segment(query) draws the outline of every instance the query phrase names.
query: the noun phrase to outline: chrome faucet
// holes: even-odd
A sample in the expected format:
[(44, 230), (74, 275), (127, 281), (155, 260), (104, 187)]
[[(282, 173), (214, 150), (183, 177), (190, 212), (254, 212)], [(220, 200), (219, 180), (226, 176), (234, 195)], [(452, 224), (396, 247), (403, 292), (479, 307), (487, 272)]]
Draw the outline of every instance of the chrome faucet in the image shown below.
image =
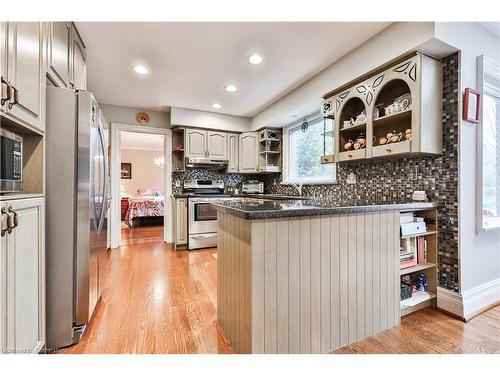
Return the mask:
[(303, 186), (302, 182), (301, 182), (297, 184), (290, 182), (289, 185), (293, 186), (298, 192), (299, 196), (302, 196), (302, 190)]

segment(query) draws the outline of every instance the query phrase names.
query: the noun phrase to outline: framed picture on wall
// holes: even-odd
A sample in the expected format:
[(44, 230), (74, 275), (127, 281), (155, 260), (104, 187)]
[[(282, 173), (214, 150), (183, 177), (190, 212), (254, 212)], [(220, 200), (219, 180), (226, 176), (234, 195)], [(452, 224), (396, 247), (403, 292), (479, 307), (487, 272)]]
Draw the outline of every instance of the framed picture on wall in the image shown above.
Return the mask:
[(121, 179), (130, 179), (132, 178), (131, 163), (121, 163)]
[(463, 120), (474, 123), (478, 123), (480, 114), (480, 105), (481, 105), (480, 101), (481, 97), (480, 92), (471, 88), (466, 88), (464, 95), (463, 116)]

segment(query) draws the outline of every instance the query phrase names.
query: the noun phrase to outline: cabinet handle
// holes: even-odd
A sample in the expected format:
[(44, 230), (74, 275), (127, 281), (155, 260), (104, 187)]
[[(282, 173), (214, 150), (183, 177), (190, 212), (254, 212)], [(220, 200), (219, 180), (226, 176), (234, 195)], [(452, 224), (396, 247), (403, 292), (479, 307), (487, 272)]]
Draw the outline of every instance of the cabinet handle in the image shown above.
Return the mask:
[(392, 150), (391, 148), (387, 148), (386, 151), (387, 152), (389, 153), (393, 151)]
[(71, 81), (70, 80), (69, 85), (71, 89), (75, 89), (75, 85), (73, 81)]
[(6, 97), (1, 97), (1, 104), (2, 106), (11, 99), (12, 95), (12, 88), (9, 82), (4, 79), (2, 75), (1, 79), (1, 83), (2, 85), (5, 84), (6, 86)]
[(9, 102), (9, 109), (12, 109), (13, 106), (17, 104), (18, 104), (19, 100), (19, 92), (15, 87), (11, 85), (11, 86), (13, 90), (13, 102)]
[(11, 207), (10, 209), (14, 216), (13, 215), (14, 226), (10, 229), (13, 229), (17, 227), (18, 227), (19, 222), (19, 218), (17, 212), (12, 210)]
[(1, 232), (1, 237), (4, 237), (9, 228), (8, 225), (8, 221), (9, 217), (5, 209), (3, 207), (1, 210), (0, 220)]
[(348, 154), (348, 158), (353, 158), (353, 155), (352, 154)]
[(8, 217), (7, 218), (7, 233), (10, 234), (14, 228), (15, 229), (18, 225), (18, 214), (14, 211), (13, 211), (11, 206), (9, 206), (6, 213)]

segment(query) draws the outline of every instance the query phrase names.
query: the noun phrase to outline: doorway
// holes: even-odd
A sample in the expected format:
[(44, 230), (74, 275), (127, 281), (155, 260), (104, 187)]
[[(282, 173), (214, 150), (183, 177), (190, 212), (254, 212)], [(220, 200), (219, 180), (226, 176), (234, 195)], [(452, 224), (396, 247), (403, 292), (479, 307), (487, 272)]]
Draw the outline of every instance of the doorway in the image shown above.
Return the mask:
[(171, 192), (171, 133), (170, 129), (152, 128), (146, 128), (132, 125), (116, 124), (111, 124), (111, 189), (112, 193), (111, 214), (111, 248), (116, 248), (144, 235), (160, 236), (166, 242), (172, 242), (173, 235)]

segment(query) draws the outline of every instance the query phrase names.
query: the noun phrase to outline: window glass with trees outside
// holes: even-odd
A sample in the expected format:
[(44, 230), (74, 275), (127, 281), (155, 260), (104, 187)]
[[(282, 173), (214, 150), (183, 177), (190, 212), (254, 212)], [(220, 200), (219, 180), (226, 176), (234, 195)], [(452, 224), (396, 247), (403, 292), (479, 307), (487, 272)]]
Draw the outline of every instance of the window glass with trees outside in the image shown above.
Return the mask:
[(308, 126), (304, 129), (300, 124), (293, 125), (286, 130), (287, 134), (287, 143), (285, 146), (287, 150), (285, 158), (285, 177), (284, 182), (301, 183), (328, 183), (335, 182), (335, 166), (332, 164), (321, 164), (320, 159), (323, 154), (333, 154), (333, 140), (331, 136), (327, 136), (325, 143), (323, 135), (325, 127), (327, 132), (332, 130), (332, 121), (328, 119), (319, 118), (308, 122)]
[(479, 169), (482, 177), (481, 181), (479, 201), (480, 207), (480, 230), (488, 230), (496, 228), (500, 228), (500, 67), (485, 59), (484, 61), (480, 61), (483, 68), (482, 84), (483, 98), (481, 122), (480, 128), (482, 141), (480, 147)]

